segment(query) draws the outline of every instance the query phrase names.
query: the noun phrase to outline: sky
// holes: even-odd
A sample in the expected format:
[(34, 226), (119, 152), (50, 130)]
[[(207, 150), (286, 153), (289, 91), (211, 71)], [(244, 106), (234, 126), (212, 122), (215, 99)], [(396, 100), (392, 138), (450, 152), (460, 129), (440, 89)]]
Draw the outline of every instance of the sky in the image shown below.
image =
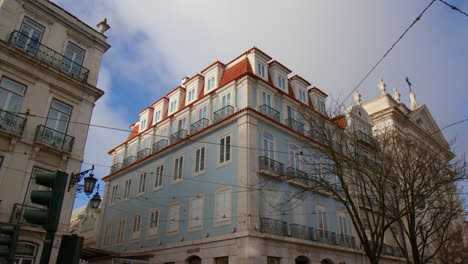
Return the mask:
[[(111, 29), (105, 33), (112, 48), (104, 55), (99, 76), (98, 87), (106, 93), (97, 103), (90, 123), (123, 129), (138, 119), (138, 112), (180, 84), (180, 80), (185, 76), (191, 77), (215, 61), (228, 62), (250, 48), (256, 46), (329, 95), (329, 101), (343, 101), (355, 87), (430, 2), (429, 0), (394, 0), (390, 1), (372, 0), (339, 1), (335, 0), (257, 1), (238, 0), (234, 1), (211, 1), (107, 0), (52, 0), (92, 27), (106, 17)], [(378, 80), (382, 77), (387, 85), (387, 93), (393, 93), (393, 88), (397, 88), (404, 103), (409, 105), (408, 86), (404, 79), (409, 76), (418, 104), (426, 104), (440, 128), (468, 118), (468, 17), (453, 10), (439, 1), (435, 1), (432, 5), (361, 85), (359, 89), (363, 102), (379, 95)], [(95, 175), (100, 178), (108, 175), (111, 158), (106, 152), (126, 140), (129, 132), (91, 127), (85, 152), (83, 170), (96, 165)], [(448, 141), (454, 141), (454, 152), (458, 155), (468, 154), (468, 121), (444, 128), (443, 132)], [(446, 0), (463, 11), (468, 12), (468, 1)], [(85, 204), (89, 198), (81, 194), (76, 198), (75, 207)], [(102, 196), (104, 185), (101, 180), (100, 192)], [(346, 104), (352, 103), (352, 96)]]

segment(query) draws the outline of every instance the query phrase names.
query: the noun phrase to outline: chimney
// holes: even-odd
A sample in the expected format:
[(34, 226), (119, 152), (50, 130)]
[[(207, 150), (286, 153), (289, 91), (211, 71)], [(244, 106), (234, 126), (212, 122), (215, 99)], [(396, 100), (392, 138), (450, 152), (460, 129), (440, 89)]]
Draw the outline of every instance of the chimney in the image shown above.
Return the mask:
[(416, 97), (414, 93), (412, 92), (411, 91), (409, 95), (410, 97), (410, 104), (411, 110), (413, 110), (418, 106), (416, 101)]
[(184, 84), (189, 78), (186, 76), (182, 78), (181, 81), (181, 86), (184, 87), (186, 86)]

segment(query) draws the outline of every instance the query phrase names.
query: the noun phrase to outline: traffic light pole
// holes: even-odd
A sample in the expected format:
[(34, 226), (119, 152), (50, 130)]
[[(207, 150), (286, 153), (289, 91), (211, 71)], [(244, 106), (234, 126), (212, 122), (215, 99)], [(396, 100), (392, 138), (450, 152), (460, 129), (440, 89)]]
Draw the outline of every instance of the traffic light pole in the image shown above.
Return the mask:
[(55, 232), (47, 232), (46, 234), (46, 238), (43, 244), (42, 254), (41, 255), (40, 264), (49, 264), (49, 262), (53, 245), (54, 240), (55, 236)]

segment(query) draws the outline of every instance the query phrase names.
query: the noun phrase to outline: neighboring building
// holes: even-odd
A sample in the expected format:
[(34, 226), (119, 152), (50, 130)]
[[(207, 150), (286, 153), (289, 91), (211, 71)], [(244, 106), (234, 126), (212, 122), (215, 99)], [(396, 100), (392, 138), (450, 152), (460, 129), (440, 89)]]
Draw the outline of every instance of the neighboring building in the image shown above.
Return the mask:
[[(63, 170), (69, 174), (80, 172), (88, 129), (85, 124), (89, 123), (95, 102), (105, 93), (96, 87), (102, 55), (111, 47), (106, 43), (106, 37), (55, 4), (45, 0), (0, 0), (0, 201), (0, 222), (20, 224), (21, 228), (17, 250), (17, 263), (39, 263), (45, 232), (42, 228), (27, 224), (23, 218), (24, 209), (33, 205), (29, 198), (30, 191), (39, 187), (35, 183), (35, 172)], [(56, 257), (61, 235), (68, 232), (76, 187), (66, 191), (56, 238), (56, 242), (53, 246), (52, 258)]]
[(96, 228), (98, 224), (101, 210), (100, 208), (92, 208), (90, 202), (84, 206), (73, 210), (72, 216), (70, 220), (70, 233), (78, 235), (84, 237), (84, 242), (82, 248), (97, 248), (97, 240)]
[[(316, 165), (310, 168), (300, 162), (300, 155), (315, 155), (300, 149), (303, 141), (312, 141), (313, 129), (303, 122), (301, 113), (306, 109), (311, 109), (317, 119), (322, 119), (360, 129), (364, 136), (370, 139), (373, 123), (366, 111), (359, 105), (351, 106), (345, 114), (333, 119), (328, 118), (325, 108), (327, 95), (298, 75), (291, 76), (291, 70), (255, 47), (226, 64), (217, 61), (190, 78), (183, 78), (182, 84), (138, 113), (140, 119), (131, 125), (132, 131), (127, 140), (109, 152), (114, 159), (110, 174), (103, 179), (107, 183), (103, 201), (98, 242), (100, 249), (116, 252), (113, 256), (88, 261), (92, 263), (111, 263), (111, 258), (118, 263), (214, 263), (218, 264), (235, 263), (365, 263), (365, 257), (356, 240), (351, 222), (342, 205), (325, 194), (305, 194), (303, 181), (281, 181), (283, 173), (305, 174), (314, 171), (319, 174), (322, 166), (318, 155)], [(402, 262), (399, 258), (390, 255), (398, 252), (388, 245), (381, 263)], [(118, 258), (127, 262), (118, 262)]]

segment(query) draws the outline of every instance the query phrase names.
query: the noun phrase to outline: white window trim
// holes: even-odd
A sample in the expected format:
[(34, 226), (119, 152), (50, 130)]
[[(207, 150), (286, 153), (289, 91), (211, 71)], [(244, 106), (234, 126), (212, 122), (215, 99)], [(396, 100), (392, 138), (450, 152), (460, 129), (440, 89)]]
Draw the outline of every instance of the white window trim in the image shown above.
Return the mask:
[[(170, 203), (167, 208), (168, 208), (167, 216), (166, 235), (170, 236), (178, 234), (180, 229), (181, 211), (182, 211), (181, 204), (181, 202), (179, 201), (175, 201), (177, 202)], [(171, 221), (169, 212), (171, 207), (173, 207), (174, 206), (179, 206), (179, 219), (175, 219), (173, 220), (177, 222), (177, 227), (175, 230), (171, 231), (169, 229), (169, 225)]]
[[(161, 220), (160, 222), (161, 216), (161, 209), (159, 208), (153, 208), (149, 210), (148, 219), (147, 239), (153, 239), (158, 237), (159, 235), (160, 226)], [(152, 232), (150, 231), (151, 221), (151, 214), (156, 211), (158, 211), (157, 227), (156, 228), (154, 232)]]
[[(299, 202), (296, 204), (291, 204), (292, 208), (292, 213), (295, 215), (297, 215), (297, 209), (299, 206), (303, 206), (304, 211), (303, 215), (299, 215), (298, 217), (302, 217), (302, 223), (296, 223), (294, 224), (299, 224), (307, 226), (307, 214), (306, 216), (307, 208), (306, 204), (307, 205), (306, 201), (303, 197), (297, 196), (293, 194), (291, 197), (290, 201), (291, 203), (296, 200)], [(294, 216), (291, 220), (291, 222), (294, 223)]]
[[(196, 196), (195, 196), (190, 199), (189, 206), (189, 212), (188, 227), (188, 231), (195, 231), (203, 229), (204, 222), (203, 219), (204, 216), (203, 216), (205, 200), (205, 194), (200, 194)], [(192, 214), (192, 201), (196, 199), (201, 199), (200, 219), (200, 224), (195, 226), (191, 226)]]
[[(136, 197), (139, 197), (144, 196), (147, 190), (148, 176), (149, 175), (148, 170), (143, 170), (145, 171), (140, 171), (138, 174), (138, 181), (137, 192)], [(142, 174), (146, 174), (145, 176), (145, 180), (143, 188), (145, 190), (141, 191), (140, 192), (141, 182), (141, 176)]]
[[(203, 174), (206, 173), (207, 167), (207, 162), (208, 148), (207, 144), (202, 144), (195, 146), (195, 148), (193, 149), (192, 168), (192, 176), (198, 176)], [(196, 154), (197, 150), (202, 148), (203, 147), (205, 148), (204, 159), (204, 169), (197, 172), (195, 171), (196, 167)]]
[[(118, 199), (119, 199), (120, 183), (114, 183), (111, 188), (110, 198), (109, 201), (109, 206), (107, 207), (113, 207), (115, 206)], [(116, 191), (114, 194), (114, 188), (117, 187)], [(115, 195), (115, 198), (114, 196)]]
[[(233, 139), (234, 139), (232, 130), (231, 130), (224, 133), (223, 133), (217, 137), (217, 142), (216, 163), (216, 167), (219, 168), (226, 166), (232, 163), (233, 161), (234, 155), (233, 146), (232, 148), (233, 143)], [(222, 138), (226, 137), (229, 136), (231, 137), (230, 142), (230, 160), (220, 163), (219, 156), (221, 150), (221, 146), (219, 143)]]
[[(142, 229), (143, 221), (143, 214), (144, 213), (140, 212), (132, 215), (132, 223), (130, 235), (130, 242), (132, 242), (139, 241), (141, 238)], [(134, 232), (134, 228), (135, 222), (137, 216), (140, 216), (140, 229), (138, 232)], [(135, 235), (136, 234), (138, 235)]]
[[(279, 208), (275, 208), (273, 202), (267, 200), (266, 193), (262, 193), (263, 199), (263, 210), (262, 214), (263, 216), (268, 218), (277, 220), (281, 220), (281, 209)], [(281, 193), (279, 189), (277, 189), (270, 187), (266, 186), (264, 189), (265, 192), (273, 192), (276, 197), (277, 195), (278, 201), (278, 205), (281, 205)], [(274, 209), (277, 214), (278, 215), (266, 215), (266, 208), (268, 207), (272, 207), (270, 208)]]
[[(184, 177), (184, 168), (186, 164), (187, 161), (185, 157), (185, 153), (181, 153), (181, 154), (174, 156), (173, 157), (171, 160), (172, 164), (171, 169), (171, 184), (175, 184), (183, 181)], [(183, 159), (181, 178), (176, 180), (174, 180), (175, 172), (175, 160), (181, 157), (183, 157), (182, 161)]]
[(264, 156), (265, 154), (264, 145), (263, 145), (265, 137), (264, 138), (264, 133), (268, 133), (272, 135), (273, 137), (273, 142), (274, 146), (273, 151), (273, 160), (276, 160), (276, 154), (278, 151), (277, 136), (276, 138), (275, 134), (270, 131), (266, 130), (267, 129), (262, 129), (261, 132), (261, 156)]
[(112, 228), (112, 222), (107, 222), (105, 225), (104, 233), (103, 238), (103, 247), (109, 247), (111, 246)]
[[(122, 185), (123, 187), (122, 194), (122, 198), (121, 200), (122, 202), (130, 200), (132, 192), (133, 179), (134, 178), (130, 176), (126, 178), (125, 178)], [(126, 183), (129, 179), (131, 181), (129, 189), (128, 197), (125, 197), (126, 191)]]
[[(121, 245), (124, 244), (125, 239), (125, 235), (127, 223), (127, 217), (121, 217), (118, 222), (117, 229), (116, 239), (116, 243), (117, 245)], [(124, 222), (123, 226), (123, 230), (120, 230), (122, 221), (123, 222)], [(122, 231), (122, 233), (119, 232)]]
[[(165, 180), (164, 181), (165, 175), (165, 174), (167, 171), (167, 169), (165, 161), (158, 163), (154, 165), (154, 180), (151, 182), (153, 183), (152, 187), (152, 191), (155, 191), (160, 190), (163, 188)], [(161, 184), (160, 186), (156, 187), (155, 188), (157, 177), (157, 168), (161, 166), (163, 166), (163, 172), (161, 176), (162, 179)]]
[[(233, 213), (233, 194), (231, 185), (226, 187), (222, 188), (215, 191), (214, 204), (214, 226), (217, 227), (231, 224), (232, 223)], [(230, 217), (223, 218), (221, 219), (217, 217), (216, 212), (217, 205), (216, 198), (216, 194), (220, 192), (225, 192), (223, 191), (228, 191), (230, 194), (230, 202), (231, 208), (230, 213)]]
[[(217, 87), (216, 74), (213, 74), (209, 75), (206, 79), (206, 92), (209, 92), (216, 89)], [(210, 89), (209, 84), (210, 80), (213, 80), (213, 85)]]
[(303, 170), (303, 164), (302, 164), (300, 155), (298, 155), (299, 157), (297, 163), (298, 161), (298, 166), (296, 167), (295, 165), (294, 167), (292, 166), (293, 164), (291, 160), (290, 161), (291, 155), (291, 145), (293, 145), (297, 148), (298, 152), (297, 152), (298, 154), (301, 150), (301, 149), (296, 143), (298, 142), (288, 141), (288, 162), (289, 166), (299, 170)]
[[(326, 205), (321, 203), (316, 203), (315, 206), (316, 217), (316, 224), (317, 224), (316, 228), (317, 230), (326, 231), (330, 231), (330, 220), (328, 216), (328, 209)], [(319, 220), (320, 214), (318, 214), (318, 211), (323, 211), (320, 209), (323, 209), (326, 220), (327, 221), (323, 224), (326, 225), (321, 228), (319, 226)], [(326, 228), (324, 227), (326, 226)]]

